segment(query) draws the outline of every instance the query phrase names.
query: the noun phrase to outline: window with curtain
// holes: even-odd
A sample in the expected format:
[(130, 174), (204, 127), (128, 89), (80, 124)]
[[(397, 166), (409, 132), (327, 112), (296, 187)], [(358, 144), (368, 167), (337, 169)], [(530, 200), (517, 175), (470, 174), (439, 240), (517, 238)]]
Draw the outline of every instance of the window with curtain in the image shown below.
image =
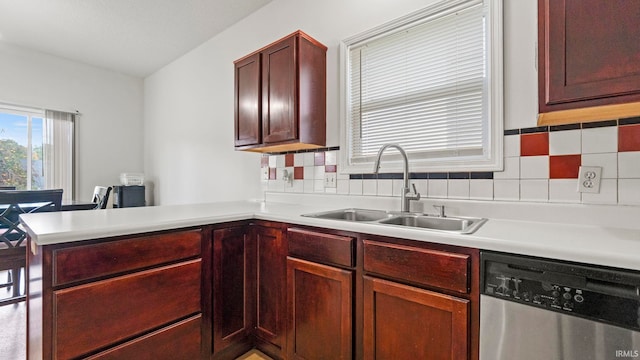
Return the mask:
[[(371, 172), (373, 162), (378, 151), (384, 144), (393, 143), (401, 145), (409, 155), (412, 171), (464, 171), (499, 170), (502, 164), (502, 30), (501, 2), (497, 0), (458, 0), (440, 2), (423, 10), (344, 41), (342, 46), (343, 66), (343, 85), (342, 160), (342, 168), (348, 172)], [(386, 170), (400, 167), (399, 158), (389, 151), (386, 162), (392, 161), (392, 166), (385, 165)]]
[(74, 180), (74, 129), (75, 115), (71, 113), (56, 111), (35, 109), (9, 105), (0, 105), (0, 186), (12, 186), (20, 190), (31, 190), (60, 188), (64, 190), (62, 199), (69, 200), (73, 198)]

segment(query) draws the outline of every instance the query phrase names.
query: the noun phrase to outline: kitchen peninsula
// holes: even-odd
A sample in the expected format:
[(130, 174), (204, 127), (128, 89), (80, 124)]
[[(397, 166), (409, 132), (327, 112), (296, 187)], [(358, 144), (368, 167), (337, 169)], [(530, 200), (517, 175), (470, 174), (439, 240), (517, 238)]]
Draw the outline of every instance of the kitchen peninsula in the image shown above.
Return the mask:
[[(273, 306), (282, 306), (273, 317), (278, 323), (270, 338), (263, 334), (254, 337), (255, 312), (274, 310), (259, 308), (249, 294), (260, 298), (261, 267), (247, 260), (269, 261), (267, 255), (283, 260), (295, 250), (286, 246), (288, 236), (295, 240), (298, 247), (321, 238), (319, 255), (325, 243), (348, 244), (340, 240), (353, 239), (353, 264), (341, 265), (341, 260), (329, 260), (338, 270), (352, 265), (358, 287), (363, 276), (361, 240), (377, 246), (389, 242), (395, 250), (416, 249), (422, 254), (447, 254), (448, 258), (469, 257), (471, 271), (467, 281), (454, 291), (442, 286), (445, 297), (455, 293), (470, 304), (470, 331), (468, 348), (473, 359), (477, 353), (477, 318), (478, 250), (491, 250), (640, 270), (640, 264), (635, 256), (640, 250), (640, 229), (609, 226), (575, 225), (507, 218), (476, 205), (468, 207), (466, 214), (461, 203), (446, 204), (452, 215), (481, 215), (490, 219), (473, 234), (463, 235), (366, 223), (319, 219), (299, 215), (335, 209), (340, 205), (388, 209), (386, 204), (337, 197), (331, 205), (315, 203), (312, 198), (304, 205), (276, 201), (197, 204), (24, 215), (20, 218), (30, 234), (28, 264), (28, 358), (71, 358), (112, 359), (156, 351), (160, 359), (178, 349), (183, 358), (232, 358), (255, 345), (276, 357), (287, 358), (292, 342), (289, 310), (283, 310), (292, 284), (287, 284), (287, 293), (273, 290), (283, 301)], [(358, 359), (367, 348), (362, 341), (362, 300), (355, 296), (354, 328), (353, 355)], [(547, 206), (553, 212), (566, 212), (571, 206)], [(224, 302), (222, 294), (242, 301)], [(616, 207), (617, 211), (638, 211)], [(269, 329), (266, 323), (255, 327)], [(296, 260), (296, 266), (307, 262)]]

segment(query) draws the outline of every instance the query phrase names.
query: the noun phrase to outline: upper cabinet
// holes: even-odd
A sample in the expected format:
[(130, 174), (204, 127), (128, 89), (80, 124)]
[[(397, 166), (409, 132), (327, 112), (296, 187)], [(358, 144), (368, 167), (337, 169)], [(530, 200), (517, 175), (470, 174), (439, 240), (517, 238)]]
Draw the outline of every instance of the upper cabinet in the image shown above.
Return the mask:
[[(603, 120), (640, 114), (640, 14), (640, 0), (538, 0), (538, 65), (540, 125)], [(583, 109), (577, 111), (571, 109)]]
[(235, 66), (235, 91), (234, 95), (235, 139), (235, 149), (262, 152), (276, 152), (325, 147), (326, 140), (326, 47), (303, 32), (298, 31), (234, 62)]

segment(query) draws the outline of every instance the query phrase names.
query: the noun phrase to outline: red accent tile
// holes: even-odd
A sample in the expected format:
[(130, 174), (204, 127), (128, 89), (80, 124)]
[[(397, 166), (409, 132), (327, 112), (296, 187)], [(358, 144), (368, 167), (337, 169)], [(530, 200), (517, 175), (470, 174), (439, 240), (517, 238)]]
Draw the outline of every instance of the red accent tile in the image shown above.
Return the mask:
[(325, 172), (332, 173), (338, 172), (337, 171), (337, 166), (335, 165), (325, 165)]
[(261, 157), (261, 167), (268, 167), (269, 161), (269, 156), (267, 155), (265, 155)]
[(528, 156), (549, 155), (549, 137), (547, 131), (543, 133), (523, 134), (520, 137), (520, 156)]
[(321, 166), (325, 165), (325, 153), (323, 152), (318, 152), (314, 153), (314, 165), (317, 166)]
[(298, 167), (294, 167), (294, 179), (298, 180), (299, 179), (304, 179), (304, 167), (300, 167), (302, 166)]
[(550, 174), (549, 173), (550, 179), (577, 179), (579, 172), (579, 168), (581, 164), (581, 155), (577, 155), (570, 155), (550, 156), (549, 168)]
[(285, 167), (290, 167), (294, 166), (294, 154), (285, 154)]
[(276, 168), (269, 168), (269, 180), (275, 180), (276, 178)]
[(636, 151), (640, 151), (640, 124), (634, 124), (636, 125), (619, 126), (618, 143), (618, 152)]

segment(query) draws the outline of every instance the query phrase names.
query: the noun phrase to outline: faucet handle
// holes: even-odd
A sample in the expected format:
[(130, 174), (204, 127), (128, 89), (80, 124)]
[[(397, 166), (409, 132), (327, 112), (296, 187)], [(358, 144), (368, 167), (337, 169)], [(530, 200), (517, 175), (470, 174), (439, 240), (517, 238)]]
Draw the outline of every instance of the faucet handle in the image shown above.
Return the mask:
[(420, 198), (420, 193), (418, 192), (414, 183), (412, 183), (411, 186), (413, 190), (413, 193), (411, 193), (407, 192), (406, 196), (412, 200), (419, 200)]

